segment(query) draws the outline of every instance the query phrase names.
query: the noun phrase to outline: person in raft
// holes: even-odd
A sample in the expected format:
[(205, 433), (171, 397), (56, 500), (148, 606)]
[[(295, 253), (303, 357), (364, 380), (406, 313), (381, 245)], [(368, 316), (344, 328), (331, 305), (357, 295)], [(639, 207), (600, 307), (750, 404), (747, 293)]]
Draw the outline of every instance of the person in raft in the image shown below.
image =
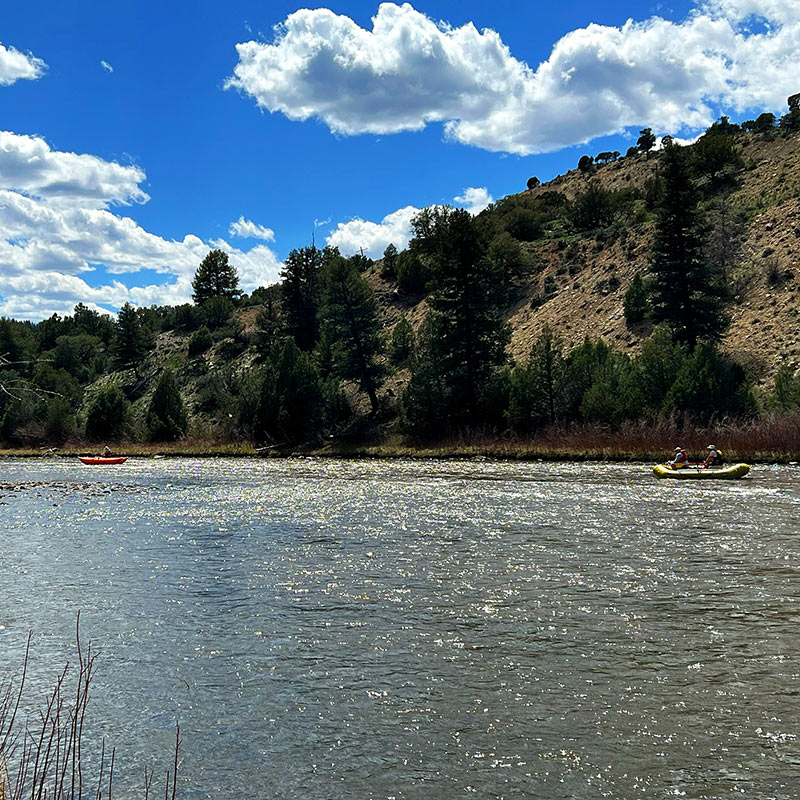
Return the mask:
[(112, 452), (109, 446), (107, 445), (106, 445), (102, 454), (102, 457), (107, 458), (113, 457), (112, 456)]
[(672, 461), (668, 462), (668, 465), (673, 469), (679, 469), (688, 466), (688, 457), (686, 452), (681, 446), (676, 446), (674, 451), (675, 455)]
[(708, 455), (703, 464), (704, 467), (719, 467), (723, 466), (723, 459), (722, 452), (717, 449), (714, 445), (707, 445)]

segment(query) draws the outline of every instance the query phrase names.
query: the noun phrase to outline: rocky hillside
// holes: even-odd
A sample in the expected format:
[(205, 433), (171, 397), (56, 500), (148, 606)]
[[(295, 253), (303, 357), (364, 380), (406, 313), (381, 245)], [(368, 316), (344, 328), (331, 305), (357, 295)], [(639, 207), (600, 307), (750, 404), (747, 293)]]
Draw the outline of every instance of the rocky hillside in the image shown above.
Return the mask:
[[(728, 214), (741, 235), (736, 256), (728, 271), (733, 297), (729, 310), (732, 320), (722, 347), (737, 356), (757, 383), (768, 382), (785, 359), (800, 361), (800, 166), (800, 133), (787, 137), (740, 133), (735, 138), (744, 166), (736, 171), (724, 195), (709, 195), (704, 202), (710, 211), (725, 202)], [(587, 337), (604, 337), (614, 348), (636, 352), (652, 329), (646, 324), (628, 327), (623, 314), (623, 296), (635, 274), (647, 271), (653, 223), (645, 213), (626, 220), (622, 231), (610, 236), (553, 233), (524, 246), (532, 266), (508, 315), (512, 331), (511, 354), (515, 359), (525, 358), (543, 325), (550, 324), (569, 348)], [(596, 166), (589, 174), (576, 169), (521, 194), (536, 197), (555, 190), (571, 200), (585, 190), (589, 181), (597, 181), (607, 190), (636, 189), (645, 194), (658, 168), (659, 153), (652, 153)], [(387, 310), (388, 323), (404, 312), (415, 323), (424, 315), (425, 303), (398, 295), (395, 285), (378, 278), (379, 264), (370, 277)]]

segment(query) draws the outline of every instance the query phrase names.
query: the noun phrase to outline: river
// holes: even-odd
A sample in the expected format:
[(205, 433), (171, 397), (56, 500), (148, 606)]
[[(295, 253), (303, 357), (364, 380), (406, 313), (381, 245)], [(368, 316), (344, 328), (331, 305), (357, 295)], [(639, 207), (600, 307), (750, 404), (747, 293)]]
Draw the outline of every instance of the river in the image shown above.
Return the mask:
[(144, 765), (167, 769), (176, 719), (183, 740), (179, 798), (434, 799), (439, 798), (796, 798), (800, 771), (800, 468), (762, 466), (736, 482), (657, 481), (646, 465), (233, 459), (132, 459), (120, 467), (90, 467), (61, 458), (0, 461), (0, 678), (19, 672), (28, 631), (33, 631), (30, 686), (41, 692), (74, 653), (76, 615), (80, 612), (81, 637), (100, 650), (86, 733), (116, 746), (117, 796), (133, 796)]

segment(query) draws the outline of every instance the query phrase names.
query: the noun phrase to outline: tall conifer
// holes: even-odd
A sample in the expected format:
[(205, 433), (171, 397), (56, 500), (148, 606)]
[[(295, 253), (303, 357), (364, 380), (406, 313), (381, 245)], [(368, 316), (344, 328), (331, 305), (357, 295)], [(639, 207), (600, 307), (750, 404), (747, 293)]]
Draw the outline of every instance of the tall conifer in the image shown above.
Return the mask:
[(729, 323), (723, 308), (724, 288), (721, 278), (709, 264), (704, 256), (705, 232), (704, 220), (698, 206), (698, 195), (692, 179), (687, 156), (682, 148), (672, 145), (665, 149), (661, 157), (660, 170), (661, 191), (656, 211), (657, 215), (651, 263), (653, 312), (655, 322), (663, 321), (668, 324), (676, 341), (684, 343), (693, 349), (699, 340), (717, 337)]
[(239, 294), (239, 283), (237, 270), (229, 263), (228, 254), (221, 250), (211, 250), (202, 261), (198, 268), (192, 283), (194, 304), (201, 305), (212, 297), (224, 297), (234, 300)]
[(430, 304), (439, 319), (436, 330), (440, 338), (437, 349), (440, 355), (439, 368), (449, 396), (449, 410), (452, 421), (458, 424), (476, 425), (480, 423), (484, 404), (497, 369), (505, 360), (505, 347), (508, 341), (509, 333), (502, 314), (506, 291), (501, 269), (486, 256), (486, 248), (474, 219), (466, 210), (446, 208), (425, 209), (413, 222), (415, 236), (410, 247), (431, 265)]
[(141, 318), (137, 312), (127, 301), (119, 311), (117, 322), (112, 343), (112, 352), (115, 364), (122, 368), (133, 368), (135, 373), (138, 374), (138, 368), (150, 349), (151, 343), (150, 333), (145, 327)]
[(368, 395), (373, 413), (378, 410), (377, 390), (382, 382), (384, 370), (378, 359), (384, 349), (380, 333), (381, 325), (378, 307), (371, 289), (352, 262), (340, 257), (332, 260), (326, 270), (324, 291), (320, 316), (323, 334), (331, 349), (331, 358), (334, 370), (339, 377), (357, 381), (361, 389)]

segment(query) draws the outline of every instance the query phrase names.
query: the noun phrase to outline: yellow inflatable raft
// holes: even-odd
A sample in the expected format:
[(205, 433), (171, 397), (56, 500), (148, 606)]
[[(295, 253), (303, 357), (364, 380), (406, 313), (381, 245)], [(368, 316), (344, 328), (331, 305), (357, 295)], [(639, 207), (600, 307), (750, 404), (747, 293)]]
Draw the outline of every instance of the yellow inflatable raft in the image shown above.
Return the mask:
[(675, 470), (665, 465), (657, 465), (653, 467), (653, 472), (656, 477), (661, 478), (686, 479), (740, 479), (749, 473), (750, 466), (743, 463), (738, 463), (720, 468), (704, 468), (692, 465)]

